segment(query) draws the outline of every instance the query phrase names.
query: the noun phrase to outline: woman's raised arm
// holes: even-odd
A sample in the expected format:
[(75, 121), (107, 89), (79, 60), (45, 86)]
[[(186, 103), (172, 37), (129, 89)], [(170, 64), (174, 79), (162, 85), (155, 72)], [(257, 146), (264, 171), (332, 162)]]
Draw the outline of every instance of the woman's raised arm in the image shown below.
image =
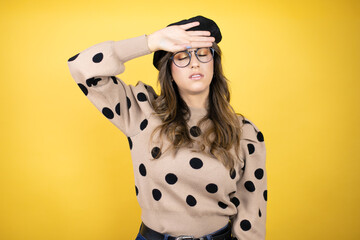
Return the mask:
[(119, 41), (108, 41), (97, 44), (86, 49), (68, 60), (68, 65), (71, 74), (75, 81), (86, 96), (96, 107), (98, 110), (127, 136), (132, 136), (141, 131), (140, 124), (148, 118), (151, 110), (150, 99), (155, 93), (151, 87), (141, 82), (136, 86), (128, 85), (115, 76), (125, 71), (124, 63), (134, 58), (142, 56), (151, 53), (147, 41), (146, 35)]

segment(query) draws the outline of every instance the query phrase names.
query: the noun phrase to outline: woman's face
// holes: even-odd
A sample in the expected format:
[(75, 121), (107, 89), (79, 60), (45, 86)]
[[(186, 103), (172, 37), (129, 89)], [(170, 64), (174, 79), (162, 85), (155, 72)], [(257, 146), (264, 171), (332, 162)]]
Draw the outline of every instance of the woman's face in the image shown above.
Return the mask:
[[(210, 84), (212, 80), (214, 72), (213, 59), (208, 62), (204, 63), (199, 61), (195, 55), (195, 52), (191, 52), (197, 49), (189, 49), (191, 53), (191, 60), (189, 65), (185, 67), (181, 68), (175, 65), (173, 61), (171, 64), (171, 70), (172, 76), (174, 80), (178, 87), (180, 95), (184, 97), (191, 95), (209, 95), (209, 90)], [(199, 57), (201, 55), (200, 50), (198, 53)]]

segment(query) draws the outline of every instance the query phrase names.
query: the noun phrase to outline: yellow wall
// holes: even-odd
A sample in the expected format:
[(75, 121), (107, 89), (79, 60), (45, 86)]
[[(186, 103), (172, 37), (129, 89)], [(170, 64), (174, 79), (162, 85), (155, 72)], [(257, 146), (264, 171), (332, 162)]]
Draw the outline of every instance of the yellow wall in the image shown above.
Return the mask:
[[(268, 197), (267, 240), (293, 239), (360, 239), (359, 175), (360, 157), (359, 151), (360, 83), (360, 2), (355, 0), (321, 1), (186, 1), (123, 1), (119, 0), (85, 1), (2, 1), (0, 11), (1, 39), (0, 69), (1, 74), (0, 101), (1, 110), (0, 191), (0, 240), (101, 240), (134, 239), (139, 227), (141, 211), (136, 200), (130, 153), (126, 137), (90, 103), (72, 79), (67, 67), (67, 59), (82, 50), (102, 41), (123, 39), (151, 33), (173, 22), (200, 14), (215, 20), (221, 28), (223, 40), (220, 44), (224, 54), (225, 73), (231, 82), (232, 106), (250, 119), (264, 132), (267, 149)], [(127, 63), (122, 79), (131, 85), (141, 80), (155, 86), (157, 72), (152, 65), (152, 54)]]

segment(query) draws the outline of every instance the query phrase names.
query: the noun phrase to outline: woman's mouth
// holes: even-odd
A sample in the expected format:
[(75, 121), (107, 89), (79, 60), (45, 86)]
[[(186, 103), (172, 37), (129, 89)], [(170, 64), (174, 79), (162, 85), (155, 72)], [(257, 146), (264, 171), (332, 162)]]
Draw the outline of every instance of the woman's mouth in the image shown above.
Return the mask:
[(193, 80), (198, 80), (204, 77), (204, 75), (200, 73), (196, 73), (189, 76), (189, 78)]

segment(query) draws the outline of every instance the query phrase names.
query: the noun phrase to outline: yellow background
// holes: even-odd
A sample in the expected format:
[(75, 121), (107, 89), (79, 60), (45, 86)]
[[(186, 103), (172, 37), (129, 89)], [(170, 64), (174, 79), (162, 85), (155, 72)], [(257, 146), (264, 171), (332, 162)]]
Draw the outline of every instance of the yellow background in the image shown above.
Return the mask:
[[(255, 123), (264, 134), (267, 150), (268, 196), (267, 240), (293, 239), (360, 239), (359, 134), (360, 100), (360, 2), (355, 0), (321, 1), (184, 1), (123, 1), (119, 0), (85, 1), (1, 1), (0, 16), (1, 22), (0, 67), (1, 71), (0, 104), (1, 108), (0, 195), (0, 240), (100, 240), (135, 239), (140, 223), (140, 209), (136, 200), (130, 153), (126, 137), (99, 112), (84, 95), (71, 77), (67, 65), (67, 59), (90, 46), (108, 40), (119, 40), (151, 33), (173, 22), (200, 14), (215, 20), (221, 29), (223, 36), (220, 46), (223, 50), (225, 74), (231, 82), (232, 104), (236, 111), (242, 113)], [(126, 72), (120, 77), (129, 84), (135, 84), (139, 79), (156, 87), (157, 72), (152, 65), (152, 54), (126, 62)]]

